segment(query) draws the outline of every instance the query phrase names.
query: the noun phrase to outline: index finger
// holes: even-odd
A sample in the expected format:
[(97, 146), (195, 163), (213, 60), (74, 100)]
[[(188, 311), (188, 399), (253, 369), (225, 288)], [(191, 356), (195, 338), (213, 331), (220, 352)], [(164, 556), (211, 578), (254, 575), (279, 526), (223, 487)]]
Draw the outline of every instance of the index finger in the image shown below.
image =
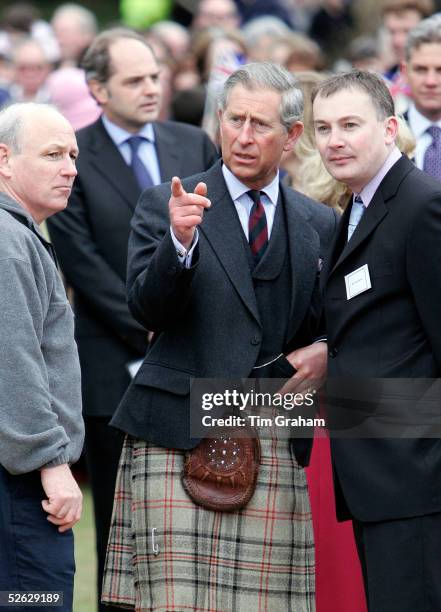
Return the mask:
[(171, 193), (173, 197), (179, 197), (185, 194), (186, 193), (182, 185), (181, 181), (179, 177), (176, 176), (172, 178), (171, 187)]

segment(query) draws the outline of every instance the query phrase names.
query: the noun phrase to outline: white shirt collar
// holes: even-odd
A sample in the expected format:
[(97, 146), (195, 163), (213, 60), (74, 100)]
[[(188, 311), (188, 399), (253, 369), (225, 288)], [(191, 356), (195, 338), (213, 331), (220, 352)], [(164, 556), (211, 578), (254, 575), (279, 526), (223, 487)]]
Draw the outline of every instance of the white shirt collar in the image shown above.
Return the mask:
[[(251, 189), (245, 185), (231, 172), (227, 166), (223, 163), (222, 166), (222, 171), (228, 190), (233, 201), (237, 201), (241, 196)], [(270, 202), (276, 206), (277, 204), (279, 192), (279, 172), (269, 184), (259, 191), (264, 191)]]
[[(117, 147), (121, 146), (128, 139), (136, 134), (131, 133), (112, 122), (103, 114), (102, 119), (104, 126), (109, 135)], [(151, 142), (155, 142), (155, 136), (152, 124), (147, 122), (136, 135), (142, 136)]]
[(441, 128), (441, 119), (436, 122), (432, 122), (420, 113), (416, 108), (414, 104), (411, 104), (408, 111), (408, 119), (409, 125), (414, 136), (417, 142), (430, 126), (435, 125)]

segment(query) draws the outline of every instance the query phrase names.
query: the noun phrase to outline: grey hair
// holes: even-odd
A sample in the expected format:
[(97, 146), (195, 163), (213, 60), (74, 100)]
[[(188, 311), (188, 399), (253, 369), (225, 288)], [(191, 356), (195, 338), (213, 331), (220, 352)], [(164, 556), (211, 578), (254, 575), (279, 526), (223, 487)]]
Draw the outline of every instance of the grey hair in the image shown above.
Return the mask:
[(262, 37), (267, 36), (276, 40), (283, 38), (289, 37), (292, 31), (282, 20), (277, 17), (266, 15), (249, 20), (247, 24), (242, 27), (242, 32), (248, 45), (252, 46), (256, 46)]
[(438, 14), (423, 20), (414, 28), (409, 32), (405, 49), (405, 56), (407, 61), (410, 61), (412, 52), (423, 44), (432, 43), (441, 43), (441, 15)]
[(81, 5), (74, 3), (66, 3), (59, 6), (55, 11), (52, 17), (52, 25), (58, 17), (61, 17), (67, 16), (76, 19), (81, 30), (93, 35), (97, 34), (98, 28), (98, 22), (93, 12)]
[(280, 120), (286, 130), (290, 130), (294, 123), (302, 119), (303, 111), (303, 96), (301, 90), (298, 85), (297, 79), (288, 71), (280, 65), (268, 62), (255, 62), (243, 66), (232, 74), (226, 81), (218, 101), (219, 107), (223, 112), (226, 108), (230, 92), (235, 86), (240, 85), (250, 90), (253, 90), (261, 88), (275, 91), (281, 94), (280, 115)]
[(23, 124), (30, 114), (35, 114), (38, 118), (38, 114), (47, 109), (54, 111), (57, 115), (62, 116), (55, 106), (51, 104), (43, 103), (25, 102), (23, 103), (14, 103), (4, 108), (0, 112), (0, 143), (7, 145), (11, 150), (13, 154), (20, 154), (23, 142), (22, 133)]

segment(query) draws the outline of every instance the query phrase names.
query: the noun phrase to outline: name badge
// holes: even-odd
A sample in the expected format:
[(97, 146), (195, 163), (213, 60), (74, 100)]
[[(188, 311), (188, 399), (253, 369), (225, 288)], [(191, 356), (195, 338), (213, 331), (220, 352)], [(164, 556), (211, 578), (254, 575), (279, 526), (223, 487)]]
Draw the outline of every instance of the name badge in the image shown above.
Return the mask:
[(371, 287), (371, 282), (367, 263), (361, 267), (355, 270), (349, 274), (345, 276), (345, 283), (346, 287), (347, 299), (348, 300), (370, 289)]

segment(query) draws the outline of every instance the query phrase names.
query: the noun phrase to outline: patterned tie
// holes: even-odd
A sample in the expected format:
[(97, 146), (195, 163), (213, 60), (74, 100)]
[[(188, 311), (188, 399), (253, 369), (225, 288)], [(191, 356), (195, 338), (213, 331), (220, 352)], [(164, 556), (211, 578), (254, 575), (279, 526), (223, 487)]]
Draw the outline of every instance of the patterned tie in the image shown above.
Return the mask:
[(350, 240), (359, 222), (365, 211), (365, 207), (361, 198), (358, 194), (354, 199), (350, 215), (348, 226), (348, 241)]
[(249, 218), (249, 240), (250, 248), (256, 264), (262, 257), (268, 244), (268, 233), (266, 216), (263, 204), (260, 199), (260, 191), (251, 190), (247, 192), (253, 202)]
[(423, 170), (430, 175), (439, 180), (441, 180), (441, 128), (437, 126), (431, 126), (425, 131), (432, 137), (432, 141), (426, 150), (424, 157)]
[(131, 151), (131, 162), (130, 166), (132, 169), (140, 187), (143, 190), (154, 185), (151, 175), (144, 164), (138, 156), (138, 150), (141, 143), (147, 139), (141, 136), (132, 136), (125, 141), (130, 145)]

